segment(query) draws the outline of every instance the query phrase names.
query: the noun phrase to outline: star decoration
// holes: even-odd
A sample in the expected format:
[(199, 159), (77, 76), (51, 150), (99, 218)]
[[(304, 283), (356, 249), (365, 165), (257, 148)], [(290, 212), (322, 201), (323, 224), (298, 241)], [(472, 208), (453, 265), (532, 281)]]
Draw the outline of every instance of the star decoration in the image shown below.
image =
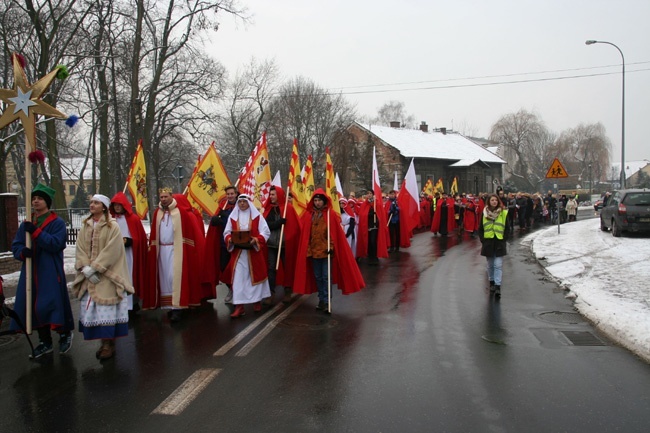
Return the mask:
[(0, 98), (8, 105), (0, 118), (0, 129), (2, 129), (16, 120), (20, 120), (25, 131), (27, 141), (29, 142), (33, 150), (35, 150), (36, 142), (35, 131), (36, 115), (41, 115), (64, 119), (68, 116), (43, 101), (41, 97), (49, 88), (59, 69), (55, 69), (34, 83), (29, 85), (24, 71), (18, 60), (17, 56), (13, 55), (14, 80), (14, 89), (0, 89)]
[(17, 91), (19, 96), (11, 98), (7, 98), (15, 104), (14, 113), (15, 115), (18, 111), (22, 111), (27, 117), (29, 114), (29, 107), (32, 106), (37, 105), (35, 101), (31, 101), (31, 96), (32, 90), (30, 90), (25, 93), (23, 93), (22, 89), (18, 88)]

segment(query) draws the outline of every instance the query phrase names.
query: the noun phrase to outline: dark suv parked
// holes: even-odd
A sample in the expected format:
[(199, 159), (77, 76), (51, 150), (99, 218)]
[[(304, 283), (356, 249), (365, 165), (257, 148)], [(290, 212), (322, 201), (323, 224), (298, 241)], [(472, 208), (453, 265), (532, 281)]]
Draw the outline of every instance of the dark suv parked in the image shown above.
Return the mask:
[(606, 206), (602, 208), (600, 215), (600, 220), (601, 230), (606, 231), (611, 228), (613, 236), (618, 237), (625, 231), (639, 231), (650, 232), (650, 189), (629, 189), (617, 191), (610, 198)]

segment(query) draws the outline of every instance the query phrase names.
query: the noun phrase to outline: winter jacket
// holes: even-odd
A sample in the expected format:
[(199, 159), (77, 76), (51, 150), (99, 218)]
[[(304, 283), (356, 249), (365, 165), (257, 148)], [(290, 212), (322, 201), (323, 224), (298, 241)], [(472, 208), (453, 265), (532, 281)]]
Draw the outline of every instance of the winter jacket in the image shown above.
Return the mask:
[[(490, 238), (486, 238), (484, 225), (486, 218), (483, 214), (480, 219), (479, 230), (479, 237), (482, 243), (481, 256), (492, 257), (494, 256), (499, 257), (507, 255), (506, 239), (507, 241), (508, 230), (503, 230), (503, 239), (500, 239), (496, 236)], [(508, 210), (503, 210), (501, 215), (497, 218), (504, 225), (507, 218)]]

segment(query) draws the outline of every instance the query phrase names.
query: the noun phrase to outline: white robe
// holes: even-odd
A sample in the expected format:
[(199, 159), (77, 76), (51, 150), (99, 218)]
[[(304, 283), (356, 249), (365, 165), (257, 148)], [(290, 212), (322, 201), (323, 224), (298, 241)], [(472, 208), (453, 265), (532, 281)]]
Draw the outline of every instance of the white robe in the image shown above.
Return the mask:
[[(116, 214), (115, 219), (120, 229), (123, 238), (128, 238), (132, 239), (125, 216), (123, 215)], [(133, 247), (128, 247), (130, 248), (125, 248), (126, 257), (129, 274), (131, 278), (131, 284), (133, 284)], [(128, 294), (126, 298), (128, 307), (129, 310), (133, 310), (133, 294)]]
[(355, 220), (355, 225), (353, 230), (354, 232), (354, 238), (351, 236), (346, 236), (349, 245), (353, 255), (353, 257), (356, 257), (357, 240), (358, 228), (358, 217), (352, 217), (342, 210), (341, 215), (341, 223), (343, 230), (343, 232), (347, 234), (347, 230), (348, 230), (351, 218)]
[[(173, 296), (174, 258), (174, 229), (172, 219), (169, 212), (165, 212), (160, 222), (158, 236), (159, 240), (158, 265), (158, 273), (160, 288), (160, 292), (161, 296)], [(173, 308), (170, 306), (163, 306), (160, 308), (167, 309)]]

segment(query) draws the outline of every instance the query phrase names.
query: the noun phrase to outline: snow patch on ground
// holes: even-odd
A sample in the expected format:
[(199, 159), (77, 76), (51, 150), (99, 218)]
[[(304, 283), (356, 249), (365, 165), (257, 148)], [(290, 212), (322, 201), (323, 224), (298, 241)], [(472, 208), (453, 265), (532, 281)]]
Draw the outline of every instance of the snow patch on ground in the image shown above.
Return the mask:
[(599, 219), (591, 219), (561, 225), (560, 234), (555, 226), (533, 233), (522, 243), (530, 246), (535, 257), (558, 282), (572, 291), (576, 297), (575, 305), (580, 312), (611, 338), (650, 363), (650, 238), (637, 236), (614, 238), (611, 233), (601, 231)]

